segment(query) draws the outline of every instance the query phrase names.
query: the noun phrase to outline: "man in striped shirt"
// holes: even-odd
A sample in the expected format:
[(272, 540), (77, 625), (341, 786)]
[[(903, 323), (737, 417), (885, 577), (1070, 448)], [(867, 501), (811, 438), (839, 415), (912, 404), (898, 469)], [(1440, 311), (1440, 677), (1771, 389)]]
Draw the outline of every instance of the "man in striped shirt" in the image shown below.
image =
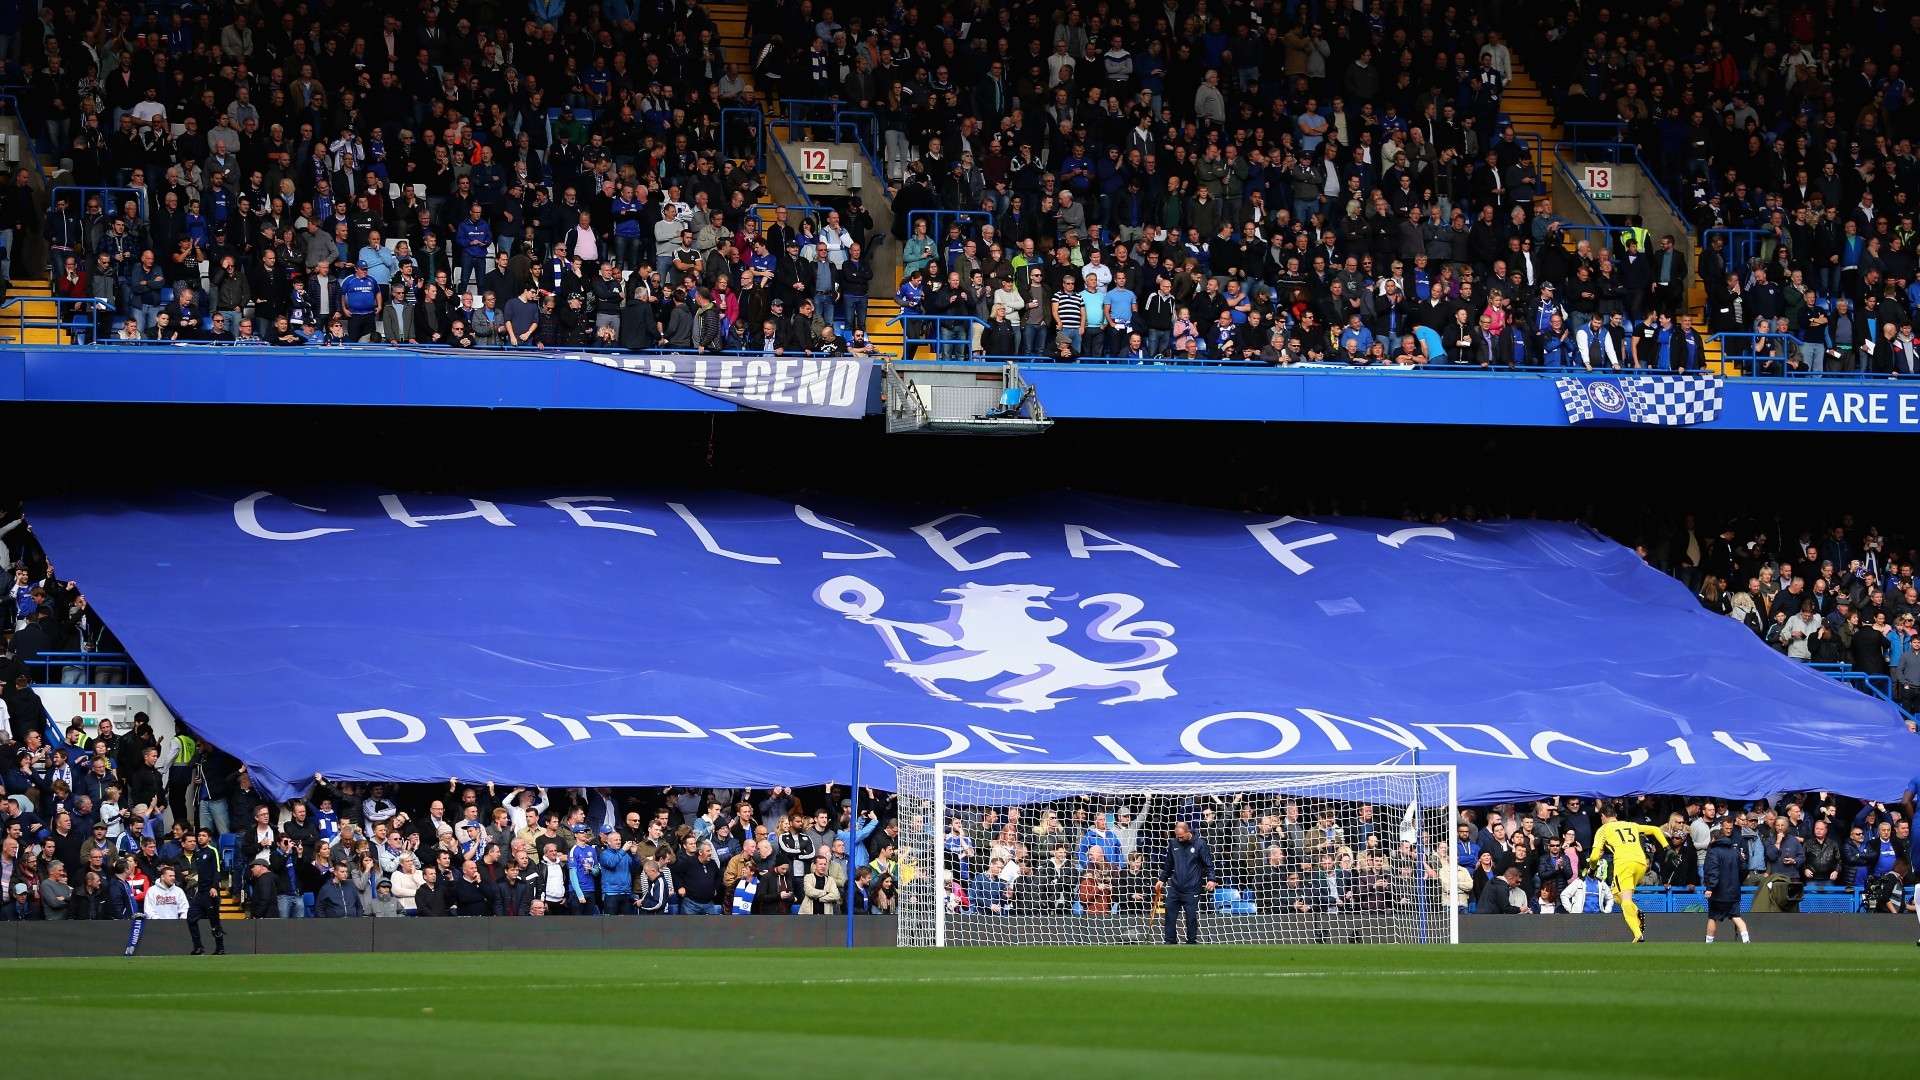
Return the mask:
[(1053, 321), (1061, 337), (1068, 341), (1074, 353), (1078, 356), (1083, 346), (1083, 329), (1085, 318), (1084, 300), (1079, 290), (1077, 277), (1073, 273), (1063, 276), (1060, 290), (1053, 295), (1050, 306)]

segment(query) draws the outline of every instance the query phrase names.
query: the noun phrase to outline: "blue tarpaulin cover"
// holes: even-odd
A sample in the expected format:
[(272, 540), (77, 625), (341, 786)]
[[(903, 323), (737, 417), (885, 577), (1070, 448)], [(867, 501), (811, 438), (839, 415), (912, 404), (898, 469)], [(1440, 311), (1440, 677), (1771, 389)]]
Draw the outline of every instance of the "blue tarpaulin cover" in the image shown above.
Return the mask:
[[(251, 766), (267, 790), (288, 794), (312, 777), (562, 784), (802, 785), (845, 778), (856, 739), (890, 761), (1298, 764), (1455, 763), (1463, 803), (1549, 794), (1697, 793), (1746, 798), (1807, 788), (1894, 799), (1920, 771), (1920, 745), (1887, 705), (1790, 662), (1618, 545), (1578, 525), (1528, 522), (1412, 527), (1401, 521), (1259, 517), (1064, 493), (969, 509), (788, 501), (717, 491), (400, 492), (335, 488), (317, 491), (184, 491), (125, 499), (53, 499), (32, 506), (32, 522), (63, 576), (76, 579), (180, 718)], [(892, 773), (875, 764), (864, 779), (884, 786)]]

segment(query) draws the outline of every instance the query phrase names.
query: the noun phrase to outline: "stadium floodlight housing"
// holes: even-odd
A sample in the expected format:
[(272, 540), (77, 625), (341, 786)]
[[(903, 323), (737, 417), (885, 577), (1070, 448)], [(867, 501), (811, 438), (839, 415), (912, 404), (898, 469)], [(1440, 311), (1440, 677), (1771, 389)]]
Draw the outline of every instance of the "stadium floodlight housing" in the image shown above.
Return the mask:
[[(903, 946), (1156, 943), (1163, 940), (1162, 861), (1176, 823), (1186, 821), (1213, 849), (1215, 887), (1199, 896), (1201, 942), (1283, 944), (1371, 942), (1450, 943), (1459, 941), (1452, 836), (1459, 814), (1454, 766), (940, 764), (897, 766), (899, 836), (898, 943)], [(1092, 831), (1104, 813), (1108, 828)]]

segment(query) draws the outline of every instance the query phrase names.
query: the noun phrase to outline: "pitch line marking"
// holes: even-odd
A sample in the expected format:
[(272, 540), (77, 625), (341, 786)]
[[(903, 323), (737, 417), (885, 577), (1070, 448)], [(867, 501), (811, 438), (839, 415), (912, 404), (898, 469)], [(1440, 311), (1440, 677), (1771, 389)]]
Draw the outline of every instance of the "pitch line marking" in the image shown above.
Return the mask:
[[(1585, 976), (1611, 974), (1615, 969), (1575, 968), (1549, 969), (1425, 968), (1421, 969), (1332, 970), (1265, 970), (1198, 972), (1146, 972), (967, 975), (894, 977), (882, 976), (810, 977), (783, 980), (783, 984), (816, 986), (998, 984), (1187, 979), (1276, 979), (1460, 977)], [(237, 997), (298, 997), (437, 992), (453, 986), (406, 986), (261, 988), (195, 992), (140, 992), (112, 994), (109, 1000), (219, 999)], [(1898, 967), (1851, 967), (1685, 968), (1687, 975), (1744, 974), (1764, 975), (1851, 974), (1906, 975)], [(631, 980), (578, 981), (516, 984), (519, 989), (539, 991), (630, 986)], [(68, 994), (64, 995), (25, 995), (7, 999), (21, 1005), (100, 1001), (99, 994)], [(764, 986), (764, 979), (701, 979), (688, 982), (702, 987)]]

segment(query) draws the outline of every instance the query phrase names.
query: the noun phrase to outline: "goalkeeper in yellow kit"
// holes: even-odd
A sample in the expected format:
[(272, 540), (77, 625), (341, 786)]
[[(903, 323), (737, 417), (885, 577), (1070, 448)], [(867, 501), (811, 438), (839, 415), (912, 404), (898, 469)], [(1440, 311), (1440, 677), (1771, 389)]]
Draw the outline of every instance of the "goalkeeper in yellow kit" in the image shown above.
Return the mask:
[(1643, 837), (1650, 837), (1662, 848), (1667, 846), (1666, 838), (1660, 830), (1652, 826), (1618, 820), (1617, 810), (1609, 803), (1602, 810), (1602, 824), (1596, 832), (1593, 850), (1588, 853), (1589, 865), (1598, 865), (1601, 858), (1610, 854), (1612, 861), (1612, 883), (1620, 909), (1636, 943), (1643, 939), (1641, 916), (1634, 898), (1633, 890), (1648, 871), (1647, 857), (1641, 841)]

